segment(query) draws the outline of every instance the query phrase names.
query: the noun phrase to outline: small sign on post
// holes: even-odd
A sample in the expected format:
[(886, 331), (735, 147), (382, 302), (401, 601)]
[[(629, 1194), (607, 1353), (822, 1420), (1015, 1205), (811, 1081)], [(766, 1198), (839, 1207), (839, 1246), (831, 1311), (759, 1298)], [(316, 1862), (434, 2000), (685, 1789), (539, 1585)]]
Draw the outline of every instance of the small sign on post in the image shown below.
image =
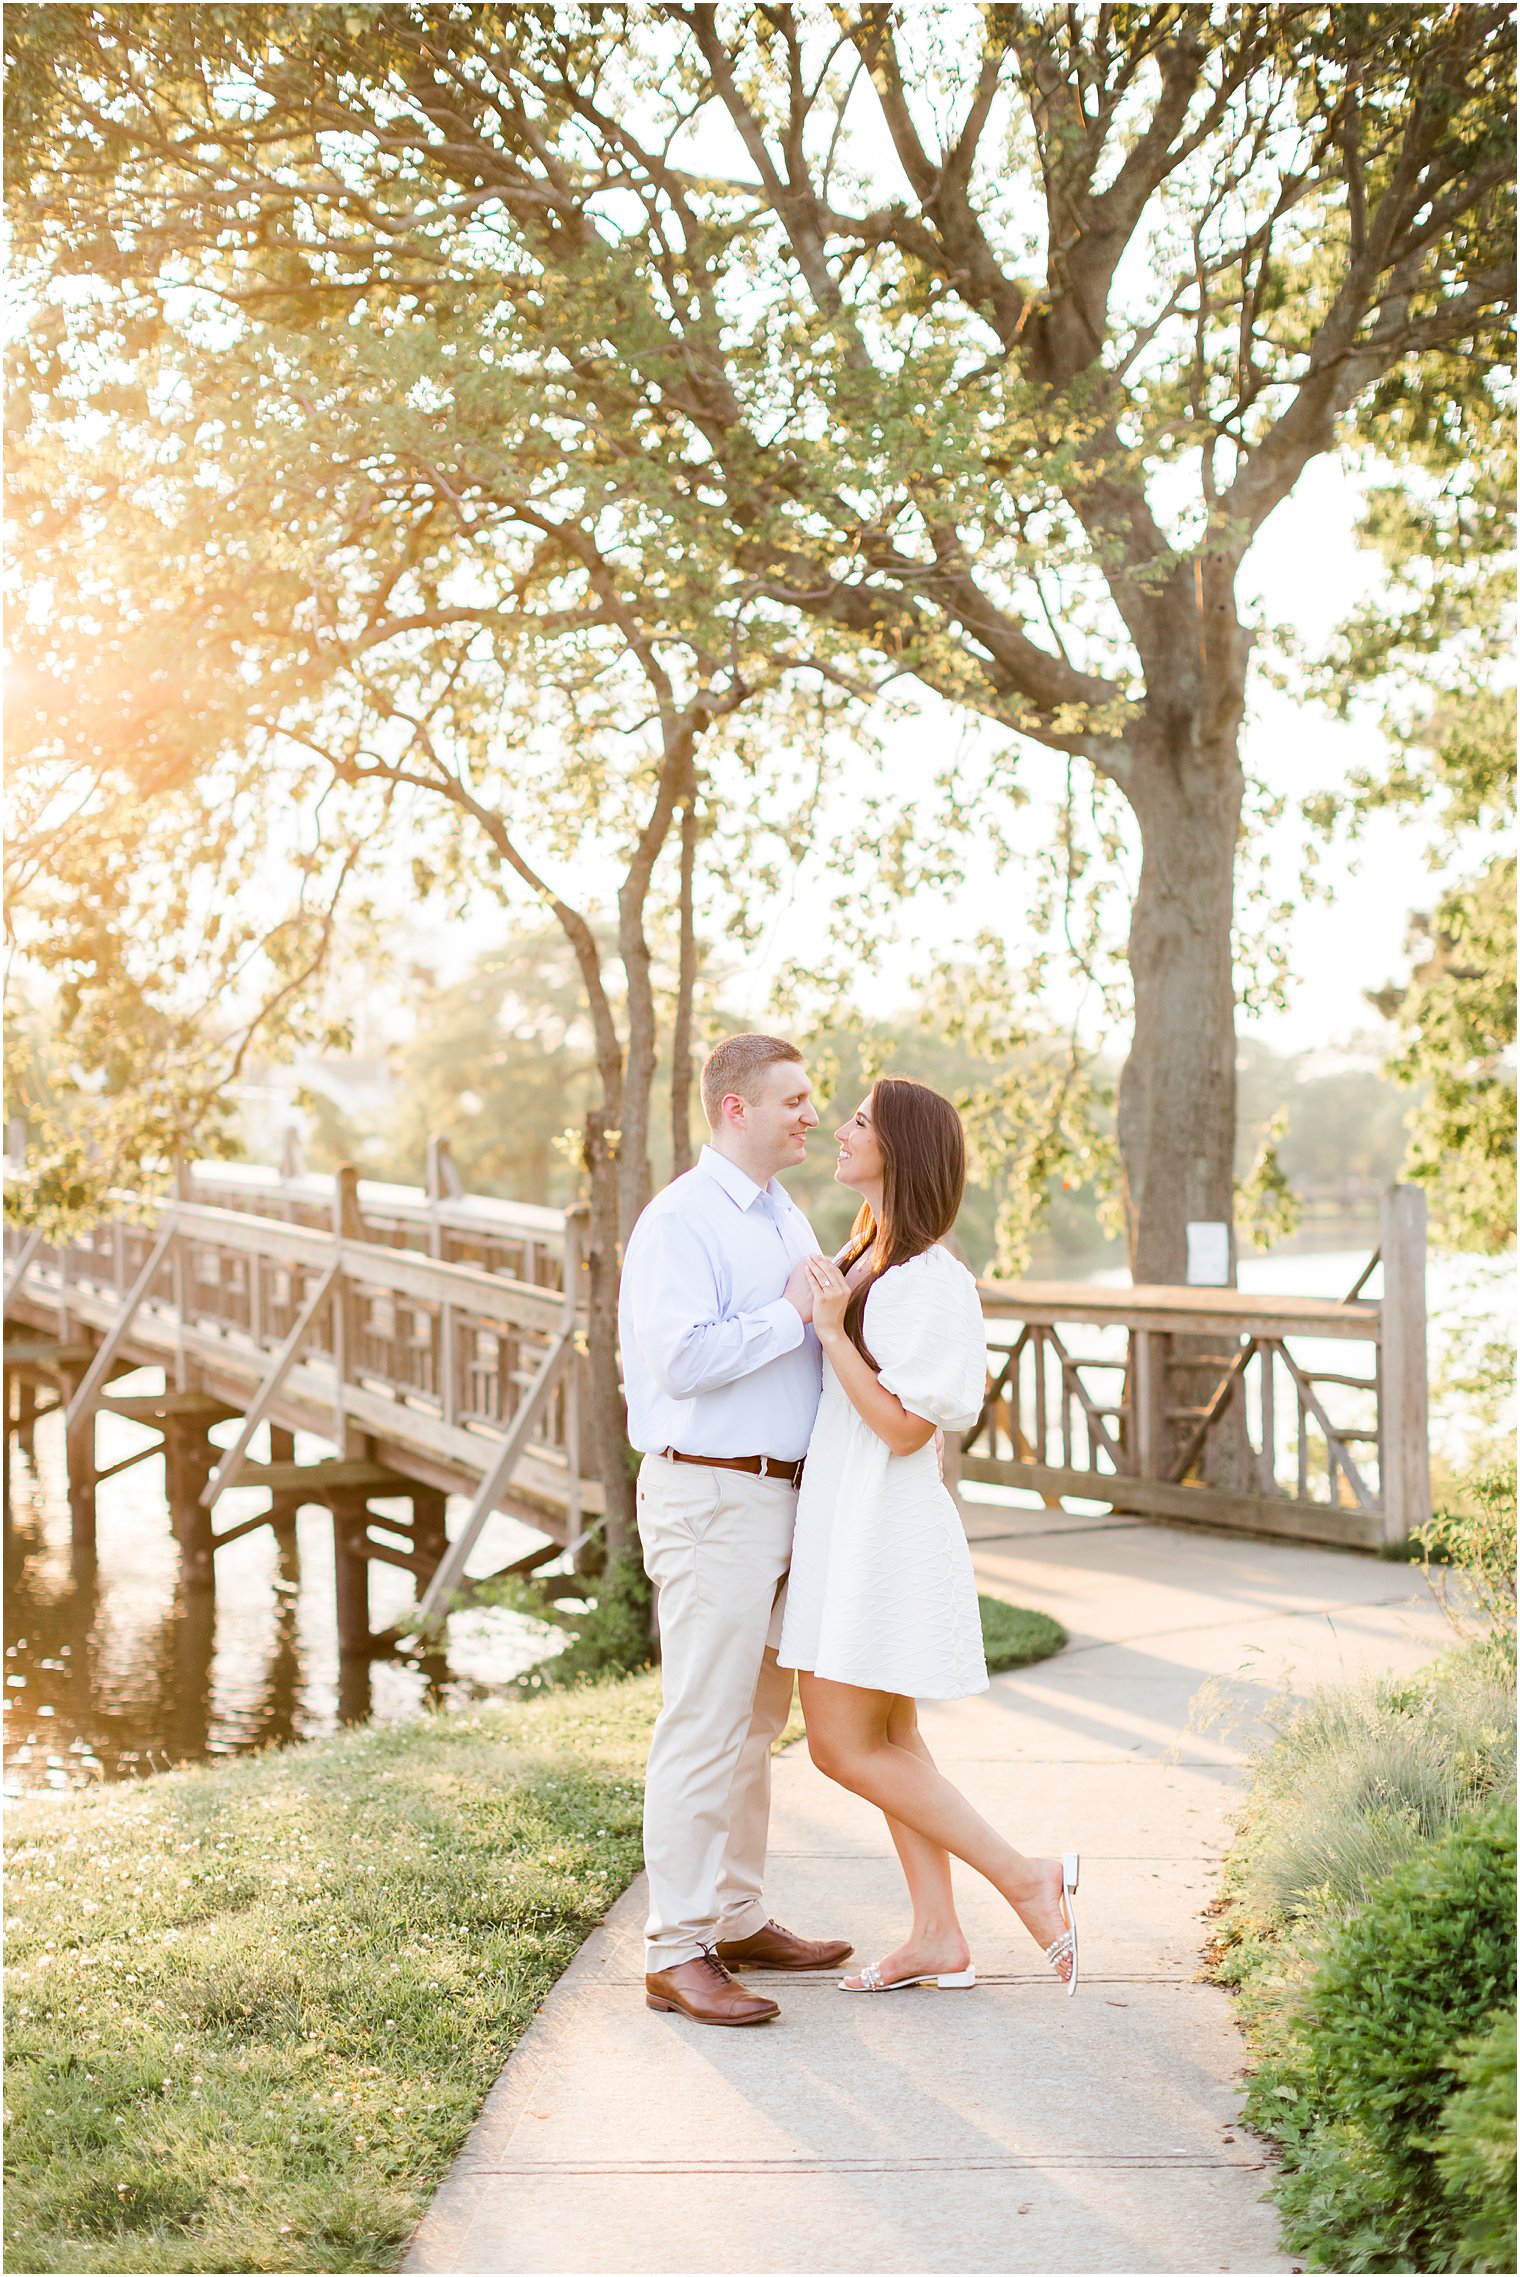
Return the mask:
[(1230, 1229), (1227, 1221), (1188, 1221), (1186, 1226), (1187, 1248), (1187, 1283), (1191, 1286), (1228, 1286), (1230, 1278)]

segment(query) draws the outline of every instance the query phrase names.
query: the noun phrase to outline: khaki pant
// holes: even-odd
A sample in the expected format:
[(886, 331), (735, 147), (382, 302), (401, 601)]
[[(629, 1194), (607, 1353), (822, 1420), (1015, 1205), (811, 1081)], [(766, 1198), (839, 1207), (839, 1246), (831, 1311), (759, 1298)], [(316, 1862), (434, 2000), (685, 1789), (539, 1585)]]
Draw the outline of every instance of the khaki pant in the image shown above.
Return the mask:
[(643, 1839), (651, 1902), (646, 1931), (648, 1968), (663, 1969), (695, 1957), (704, 1945), (753, 1935), (768, 1919), (762, 1893), (770, 1797), (770, 1750), (789, 1713), (794, 1675), (777, 1667), (776, 1652), (794, 1525), (797, 1491), (780, 1481), (645, 1455), (637, 1483), (638, 1522), (646, 1568), (658, 1592), (664, 1702), (652, 1739), (646, 1779)]

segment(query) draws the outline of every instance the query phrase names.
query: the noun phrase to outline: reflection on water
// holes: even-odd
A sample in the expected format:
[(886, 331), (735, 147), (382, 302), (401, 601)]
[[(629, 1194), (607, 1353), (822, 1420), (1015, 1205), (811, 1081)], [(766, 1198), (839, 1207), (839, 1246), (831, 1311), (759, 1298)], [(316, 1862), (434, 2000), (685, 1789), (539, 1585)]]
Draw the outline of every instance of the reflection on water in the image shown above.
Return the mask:
[[(519, 1615), (487, 1608), (451, 1617), (447, 1652), (404, 1660), (341, 1661), (337, 1647), (331, 1519), (318, 1508), (301, 1513), (294, 1546), (284, 1548), (263, 1528), (217, 1552), (215, 1592), (184, 1588), (164, 1496), (162, 1459), (151, 1458), (98, 1487), (97, 1561), (77, 1565), (71, 1552), (61, 1417), (49, 1414), (36, 1425), (34, 1454), (14, 1453), (5, 1545), (5, 1791), (63, 1789), (311, 1737), (366, 1718), (388, 1723), (488, 1696), (558, 1645), (556, 1634)], [(371, 1565), (371, 1623), (377, 1630), (400, 1620), (414, 1603), (410, 1576), (384, 1564)], [(144, 1427), (102, 1413), (97, 1458), (102, 1469), (146, 1443)], [(502, 1519), (490, 1562), (501, 1563), (533, 1535)], [(224, 1525), (259, 1508), (262, 1495), (232, 1493), (218, 1515)], [(327, 1450), (303, 1438), (297, 1451), (303, 1461)]]

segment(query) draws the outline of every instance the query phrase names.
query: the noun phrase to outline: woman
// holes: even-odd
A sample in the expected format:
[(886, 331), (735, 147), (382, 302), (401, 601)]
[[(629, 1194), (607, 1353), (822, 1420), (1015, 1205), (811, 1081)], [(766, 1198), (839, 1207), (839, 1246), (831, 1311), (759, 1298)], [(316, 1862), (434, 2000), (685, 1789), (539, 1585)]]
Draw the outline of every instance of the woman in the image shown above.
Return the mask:
[(822, 1397), (803, 1472), (779, 1661), (798, 1670), (810, 1755), (823, 1772), (882, 1808), (909, 1887), (913, 1925), (903, 1944), (842, 1986), (849, 1991), (887, 1991), (914, 1983), (963, 1988), (976, 1982), (951, 1890), (951, 1853), (982, 1872), (1011, 1904), (1068, 1991), (1076, 1989), (1075, 1858), (1025, 1857), (999, 1836), (936, 1769), (917, 1727), (916, 1698), (955, 1699), (988, 1686), (972, 1565), (955, 1503), (942, 1481), (935, 1434), (973, 1424), (984, 1400), (986, 1345), (974, 1277), (941, 1245), (959, 1210), (965, 1175), (964, 1133), (954, 1107), (925, 1084), (885, 1077), (839, 1132), (836, 1179), (862, 1196), (851, 1239), (837, 1261), (810, 1259), (814, 1325), (825, 1355)]

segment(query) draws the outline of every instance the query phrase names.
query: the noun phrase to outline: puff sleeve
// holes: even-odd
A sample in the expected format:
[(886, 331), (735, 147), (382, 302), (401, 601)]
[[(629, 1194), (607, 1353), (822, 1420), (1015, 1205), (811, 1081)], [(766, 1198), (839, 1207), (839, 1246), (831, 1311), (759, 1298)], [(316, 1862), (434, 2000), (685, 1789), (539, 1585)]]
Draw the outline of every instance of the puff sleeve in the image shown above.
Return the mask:
[(968, 1430), (980, 1413), (986, 1390), (986, 1346), (983, 1316), (973, 1276), (947, 1251), (937, 1246), (885, 1273), (869, 1292), (864, 1325), (866, 1341), (878, 1364), (879, 1380), (908, 1411), (944, 1430)]

